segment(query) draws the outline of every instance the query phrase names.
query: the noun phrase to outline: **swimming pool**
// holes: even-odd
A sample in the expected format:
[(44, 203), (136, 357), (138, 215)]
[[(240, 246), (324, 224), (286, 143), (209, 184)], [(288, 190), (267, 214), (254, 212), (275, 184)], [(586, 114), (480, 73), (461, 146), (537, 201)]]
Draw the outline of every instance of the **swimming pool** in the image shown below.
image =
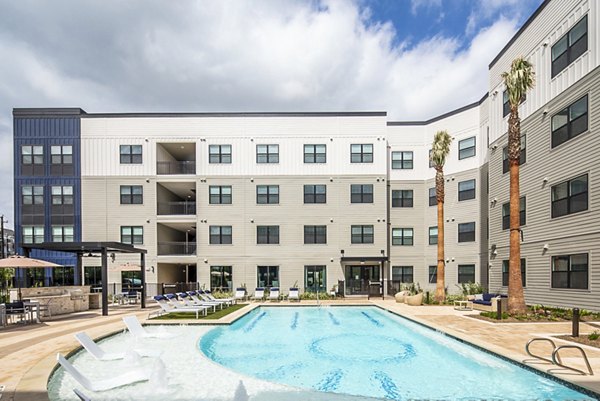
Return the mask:
[(591, 400), (592, 398), (552, 380), (415, 323), (374, 307), (260, 307), (230, 326), (215, 328), (202, 337), (198, 345), (205, 355), (226, 367), (260, 379), (326, 392), (341, 393), (397, 400)]

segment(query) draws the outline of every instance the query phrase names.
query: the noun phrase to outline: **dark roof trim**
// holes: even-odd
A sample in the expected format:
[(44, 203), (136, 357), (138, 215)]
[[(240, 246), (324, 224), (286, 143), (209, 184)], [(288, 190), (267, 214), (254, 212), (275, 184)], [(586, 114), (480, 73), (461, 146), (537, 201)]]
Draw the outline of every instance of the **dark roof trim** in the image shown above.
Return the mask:
[(148, 113), (91, 113), (81, 116), (87, 118), (134, 118), (132, 117), (149, 118), (180, 117), (386, 117), (388, 112), (208, 112), (204, 113), (194, 112), (176, 112), (154, 113), (150, 112)]
[(489, 65), (490, 70), (494, 65), (514, 43), (525, 30), (537, 17), (542, 11), (550, 2), (552, 0), (545, 0), (527, 20), (523, 25), (509, 41), (493, 60), (491, 62)]
[(475, 107), (479, 106), (486, 97), (487, 99), (487, 93), (480, 101), (476, 102), (470, 104), (454, 110), (433, 118), (425, 121), (391, 121), (387, 122), (387, 126), (406, 126), (423, 125), (427, 125), (440, 120), (451, 116), (465, 111)]
[(13, 117), (20, 117), (24, 118), (33, 117), (42, 117), (47, 118), (56, 117), (75, 116), (79, 116), (87, 114), (83, 109), (79, 108), (13, 108)]
[(341, 257), (341, 262), (383, 262), (388, 260), (388, 257), (384, 256), (383, 257), (373, 256), (357, 256), (355, 257)]
[(147, 254), (147, 249), (137, 248), (132, 245), (118, 242), (45, 242), (38, 244), (24, 244), (20, 247), (27, 249), (34, 249), (55, 251), (75, 253), (99, 253), (105, 248), (107, 252), (116, 253), (134, 253)]

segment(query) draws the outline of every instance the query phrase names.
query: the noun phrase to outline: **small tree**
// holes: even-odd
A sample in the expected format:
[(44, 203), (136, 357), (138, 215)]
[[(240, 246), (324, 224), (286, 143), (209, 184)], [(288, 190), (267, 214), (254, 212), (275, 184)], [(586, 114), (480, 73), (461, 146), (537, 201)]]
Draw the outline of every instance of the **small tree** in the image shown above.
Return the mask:
[(519, 164), (521, 151), (520, 138), (520, 119), (518, 111), (518, 107), (525, 97), (527, 91), (534, 86), (534, 73), (532, 64), (520, 56), (512, 62), (510, 71), (501, 74), (507, 91), (510, 108), (510, 113), (508, 121), (508, 154), (510, 177), (510, 245), (508, 287), (508, 312), (512, 314), (526, 313), (526, 308), (521, 277), (520, 258), (520, 209)]
[(437, 210), (437, 227), (438, 231), (437, 252), (437, 279), (435, 296), (435, 300), (439, 303), (443, 303), (445, 299), (445, 268), (444, 235), (444, 179), (443, 168), (447, 157), (450, 151), (450, 147), (452, 139), (446, 130), (436, 132), (434, 138), (430, 157), (436, 171), (435, 186), (436, 190)]

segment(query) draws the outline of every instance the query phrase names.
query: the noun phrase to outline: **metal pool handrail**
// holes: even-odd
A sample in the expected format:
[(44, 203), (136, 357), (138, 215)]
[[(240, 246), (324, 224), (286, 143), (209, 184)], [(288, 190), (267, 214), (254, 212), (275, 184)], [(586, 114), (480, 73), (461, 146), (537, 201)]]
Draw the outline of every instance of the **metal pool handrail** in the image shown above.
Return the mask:
[[(584, 350), (580, 346), (574, 345), (563, 345), (554, 349), (552, 356), (553, 363), (561, 367), (575, 371), (580, 373), (584, 375), (594, 375), (593, 371), (586, 354)], [(565, 348), (576, 349), (580, 351), (585, 363), (588, 370), (588, 373), (576, 368), (570, 367), (563, 364), (560, 359), (558, 352)]]
[[(535, 354), (531, 352), (529, 348), (531, 344), (537, 341), (545, 341), (550, 342), (553, 348), (553, 354), (557, 347), (554, 341), (548, 338), (540, 337), (536, 337), (531, 339), (526, 343), (525, 349), (528, 355), (535, 358), (546, 361), (550, 363), (555, 364), (555, 362), (551, 359), (546, 358)], [(559, 355), (557, 355), (557, 359), (560, 365), (562, 362)]]

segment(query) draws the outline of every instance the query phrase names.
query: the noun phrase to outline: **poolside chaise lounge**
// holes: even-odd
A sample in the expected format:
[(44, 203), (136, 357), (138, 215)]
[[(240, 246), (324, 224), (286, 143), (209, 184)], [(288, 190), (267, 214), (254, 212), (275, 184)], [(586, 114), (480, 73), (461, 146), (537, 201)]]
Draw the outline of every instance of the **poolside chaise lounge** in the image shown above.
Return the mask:
[(80, 389), (74, 388), (73, 391), (81, 401), (92, 401), (92, 399), (84, 394), (84, 393), (79, 390)]
[(199, 316), (199, 313), (202, 311), (205, 316), (207, 313), (208, 306), (203, 306), (187, 307), (183, 305), (179, 300), (178, 302), (176, 295), (172, 294), (167, 294), (163, 295), (158, 295), (153, 297), (160, 307), (163, 313), (184, 312), (196, 313), (196, 320)]
[(264, 298), (264, 293), (265, 289), (262, 287), (257, 287), (252, 298), (254, 300), (263, 300)]
[[(80, 332), (75, 334), (76, 338), (79, 342), (95, 359), (104, 361), (109, 360), (114, 360), (123, 359), (127, 356), (125, 352), (113, 353), (106, 352), (99, 347), (85, 332)], [(160, 351), (147, 349), (133, 349), (133, 351), (143, 357), (156, 357), (160, 356)]]
[(197, 298), (193, 299), (191, 295), (186, 292), (179, 292), (175, 294), (185, 307), (195, 308), (193, 307), (205, 307), (212, 308), (214, 313), (216, 311), (216, 307), (221, 305), (217, 303), (209, 302), (202, 301)]
[(199, 290), (202, 292), (212, 301), (219, 302), (228, 303), (226, 304), (233, 305), (235, 302), (235, 298), (217, 298), (213, 296), (211, 291), (209, 290)]
[(136, 316), (127, 316), (122, 318), (128, 330), (134, 337), (139, 338), (159, 338), (163, 339), (168, 338), (172, 338), (177, 336), (176, 334), (164, 333), (165, 332), (151, 333), (146, 331), (142, 326)]
[(236, 290), (234, 296), (235, 301), (242, 301), (246, 299), (247, 298), (246, 289), (241, 287), (240, 288), (236, 288)]
[(269, 301), (279, 301), (280, 297), (280, 292), (279, 287), (272, 287), (270, 288), (269, 297)]
[(66, 359), (59, 353), (57, 355), (57, 360), (59, 363), (77, 382), (88, 390), (96, 392), (97, 391), (103, 391), (143, 381), (149, 381), (152, 372), (144, 368), (133, 369), (121, 374), (111, 376), (110, 378), (91, 380), (85, 376)]
[(210, 300), (211, 299), (206, 296), (207, 295), (201, 294), (197, 291), (186, 291), (186, 292), (190, 297), (193, 301), (199, 304), (212, 305), (218, 306), (221, 310), (225, 304), (222, 302), (218, 302)]
[(300, 301), (299, 290), (298, 288), (291, 288), (289, 289), (288, 300), (291, 301)]

